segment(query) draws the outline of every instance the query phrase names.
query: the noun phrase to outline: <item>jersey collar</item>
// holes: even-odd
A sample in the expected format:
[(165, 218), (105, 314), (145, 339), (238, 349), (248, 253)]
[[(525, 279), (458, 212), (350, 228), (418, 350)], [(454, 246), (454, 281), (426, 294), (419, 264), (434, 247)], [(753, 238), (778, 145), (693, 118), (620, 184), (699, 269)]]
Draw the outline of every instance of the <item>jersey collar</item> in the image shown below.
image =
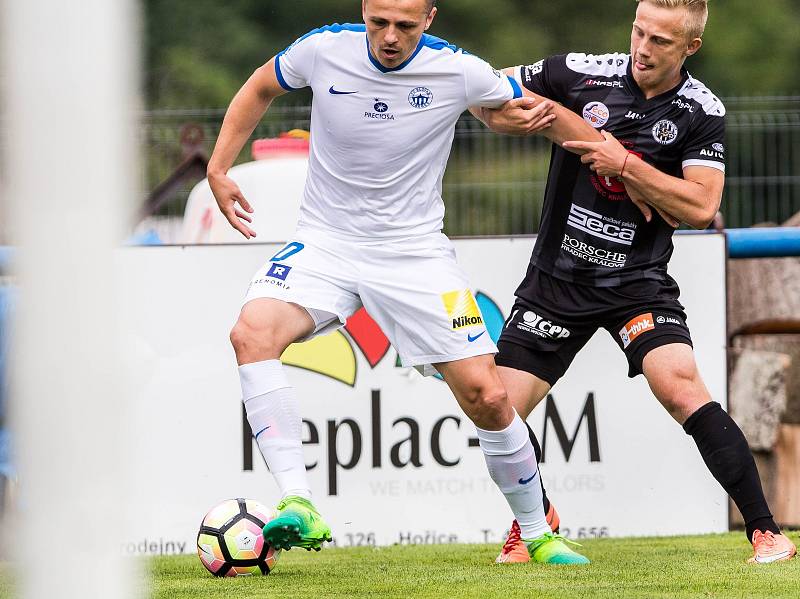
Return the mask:
[(664, 97), (673, 96), (685, 84), (689, 77), (688, 71), (683, 65), (681, 68), (681, 76), (679, 81), (676, 86), (654, 97), (647, 99), (634, 78), (632, 69), (633, 63), (633, 57), (629, 55), (626, 77), (633, 92), (641, 102), (656, 102)]
[(404, 62), (397, 66), (392, 68), (388, 68), (382, 65), (371, 53), (368, 39), (365, 34), (367, 55), (370, 61), (380, 72), (385, 73), (399, 71), (408, 65), (416, 56), (421, 50), (425, 44), (425, 34), (423, 34), (420, 39), (418, 44), (414, 51)]

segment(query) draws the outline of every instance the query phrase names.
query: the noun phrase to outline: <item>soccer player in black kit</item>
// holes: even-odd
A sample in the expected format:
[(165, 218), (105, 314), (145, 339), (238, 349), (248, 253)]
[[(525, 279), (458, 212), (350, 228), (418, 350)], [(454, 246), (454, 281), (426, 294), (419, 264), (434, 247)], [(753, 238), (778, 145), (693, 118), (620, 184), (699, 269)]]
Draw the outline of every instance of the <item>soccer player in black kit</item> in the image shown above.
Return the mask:
[[(794, 544), (780, 532), (765, 500), (754, 461), (740, 428), (709, 394), (698, 371), (677, 284), (667, 273), (674, 227), (679, 222), (705, 229), (718, 210), (724, 184), (724, 104), (702, 83), (692, 78), (682, 64), (699, 49), (708, 14), (707, 0), (639, 0), (631, 36), (631, 54), (569, 54), (550, 57), (531, 65), (513, 68), (513, 74), (528, 91), (558, 102), (576, 112), (603, 134), (597, 142), (575, 141), (553, 149), (540, 231), (526, 275), (516, 292), (517, 299), (499, 340), (496, 364), (514, 407), (524, 420), (565, 372), (576, 354), (601, 326), (609, 332), (628, 358), (630, 378), (643, 373), (656, 397), (694, 440), (710, 472), (732, 498), (744, 517), (748, 539), (755, 551), (749, 562), (766, 563), (789, 559), (797, 553)], [(497, 132), (526, 133), (524, 109), (482, 111), (479, 117)], [(526, 545), (515, 524), (497, 560), (501, 563), (529, 561)], [(559, 520), (545, 496), (545, 509), (555, 530)]]

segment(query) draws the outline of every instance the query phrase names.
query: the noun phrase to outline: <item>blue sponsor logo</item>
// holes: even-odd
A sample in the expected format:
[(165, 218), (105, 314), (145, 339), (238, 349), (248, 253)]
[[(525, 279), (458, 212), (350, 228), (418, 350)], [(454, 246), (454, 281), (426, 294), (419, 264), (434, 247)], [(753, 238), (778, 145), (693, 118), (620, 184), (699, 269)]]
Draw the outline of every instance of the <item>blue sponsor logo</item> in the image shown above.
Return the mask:
[(283, 261), (303, 250), (305, 246), (301, 243), (297, 242), (291, 242), (284, 247), (275, 254), (269, 261), (272, 262), (276, 262)]
[(536, 477), (536, 473), (534, 473), (530, 478), (524, 479), (520, 478), (518, 482), (519, 482), (520, 485), (525, 485), (531, 482)]
[(356, 91), (341, 91), (334, 89), (334, 88), (333, 84), (329, 89), (329, 93), (333, 95), (345, 95), (354, 94), (358, 92)]
[(275, 278), (280, 280), (285, 281), (288, 276), (289, 272), (291, 271), (291, 267), (289, 266), (276, 263), (272, 263), (266, 275), (268, 277)]
[(485, 330), (480, 333), (474, 336), (470, 334), (468, 334), (468, 342), (472, 343), (482, 336), (487, 331)]
[(376, 99), (376, 103), (374, 105), (374, 110), (379, 113), (384, 113), (388, 111), (388, 105), (384, 102), (377, 100)]
[(409, 92), (408, 100), (412, 107), (419, 109), (425, 108), (431, 104), (433, 97), (431, 90), (426, 87), (416, 87)]

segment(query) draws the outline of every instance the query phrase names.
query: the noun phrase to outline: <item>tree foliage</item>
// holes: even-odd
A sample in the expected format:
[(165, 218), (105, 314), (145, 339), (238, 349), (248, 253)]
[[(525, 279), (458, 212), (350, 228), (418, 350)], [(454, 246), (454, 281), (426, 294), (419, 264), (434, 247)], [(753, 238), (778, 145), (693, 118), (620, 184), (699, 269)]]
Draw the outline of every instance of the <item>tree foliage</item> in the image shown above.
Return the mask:
[[(296, 3), (258, 0), (145, 0), (145, 91), (148, 108), (218, 108), (224, 106), (252, 71), (305, 32), (328, 22), (361, 22), (361, 6), (357, 0), (301, 0)], [(528, 0), (442, 0), (431, 32), (471, 51), (499, 67), (533, 62), (546, 55), (574, 51), (591, 52), (628, 51), (629, 32), (635, 9), (634, 0), (612, 0), (604, 5), (578, 0), (533, 3)], [(775, 95), (800, 92), (796, 65), (800, 63), (800, 14), (796, 0), (772, 0), (755, 4), (748, 0), (728, 0), (710, 3), (710, 18), (702, 51), (686, 63), (691, 72), (722, 96)]]

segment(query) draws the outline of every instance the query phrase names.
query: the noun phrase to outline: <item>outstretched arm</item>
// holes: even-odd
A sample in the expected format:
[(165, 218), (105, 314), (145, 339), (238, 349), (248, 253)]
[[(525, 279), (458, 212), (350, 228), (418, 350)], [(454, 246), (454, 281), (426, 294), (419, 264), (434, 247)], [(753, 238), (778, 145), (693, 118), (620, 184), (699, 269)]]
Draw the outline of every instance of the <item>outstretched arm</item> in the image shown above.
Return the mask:
[[(210, 186), (220, 210), (231, 225), (247, 239), (257, 235), (247, 224), (253, 222), (247, 213), (253, 213), (252, 208), (234, 181), (228, 177), (227, 173), (260, 120), (274, 99), (287, 92), (279, 83), (276, 75), (275, 58), (272, 59), (255, 71), (234, 97), (226, 113), (221, 130), (207, 168), (207, 174)], [(236, 207), (237, 202), (242, 209)]]
[[(524, 97), (508, 102), (498, 109), (471, 107), (470, 112), (495, 132), (513, 135), (527, 135), (539, 133), (560, 146), (566, 140), (602, 141), (602, 135), (587, 123), (578, 115), (554, 101), (534, 93), (523, 87)], [(514, 76), (514, 68), (506, 68), (503, 72), (510, 77)], [(571, 149), (575, 153), (582, 154), (583, 150)]]

